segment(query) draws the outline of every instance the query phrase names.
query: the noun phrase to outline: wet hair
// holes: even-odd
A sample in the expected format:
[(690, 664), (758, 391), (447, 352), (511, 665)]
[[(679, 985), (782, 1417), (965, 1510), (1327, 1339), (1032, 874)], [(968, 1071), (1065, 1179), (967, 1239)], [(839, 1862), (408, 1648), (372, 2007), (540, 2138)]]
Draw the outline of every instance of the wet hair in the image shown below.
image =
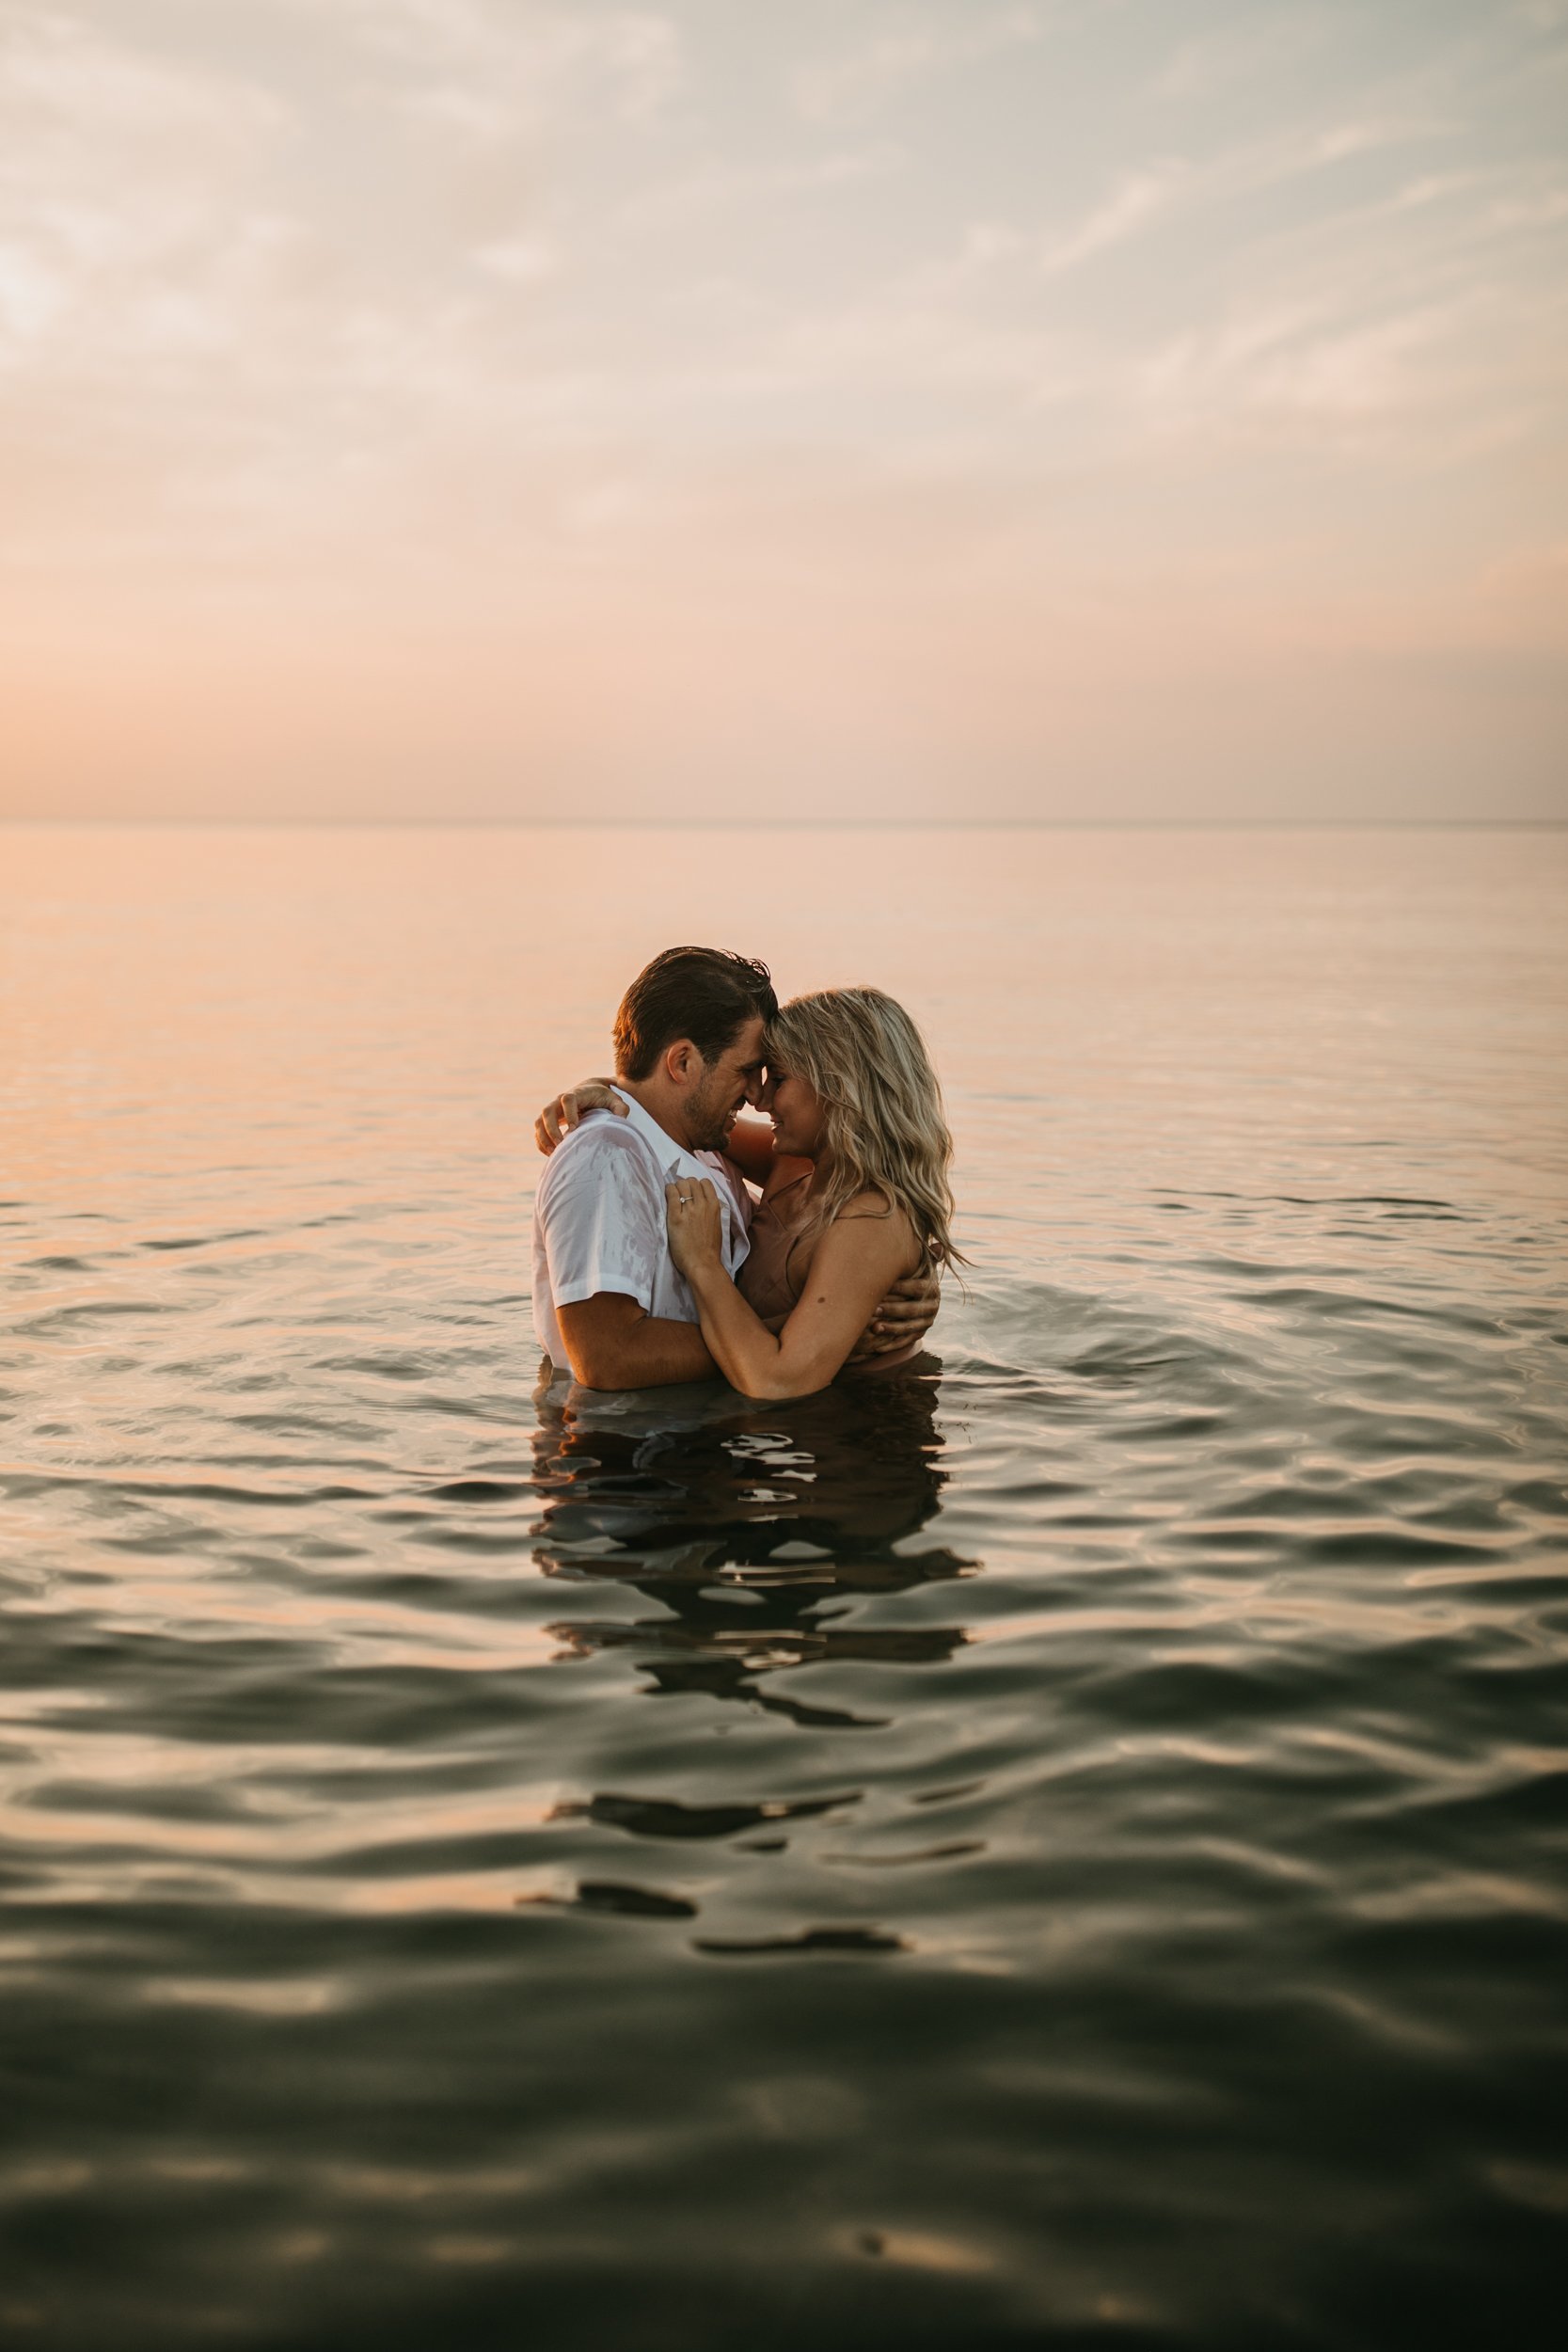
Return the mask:
[(950, 1234), (954, 1205), (948, 1176), (953, 1148), (939, 1085), (920, 1032), (907, 1012), (891, 997), (871, 987), (820, 991), (790, 1001), (769, 1023), (764, 1048), (771, 1070), (801, 1077), (811, 1086), (822, 1107), (826, 1179), (803, 1232), (820, 1230), (859, 1195), (874, 1189), (907, 1215), (924, 1251), (939, 1268), (965, 1263)]
[(643, 1079), (652, 1073), (662, 1052), (679, 1040), (690, 1039), (706, 1065), (712, 1067), (747, 1022), (759, 1015), (766, 1021), (777, 1014), (778, 1003), (767, 964), (731, 952), (684, 946), (661, 952), (634, 980), (621, 1002), (613, 1031), (616, 1073), (626, 1079)]

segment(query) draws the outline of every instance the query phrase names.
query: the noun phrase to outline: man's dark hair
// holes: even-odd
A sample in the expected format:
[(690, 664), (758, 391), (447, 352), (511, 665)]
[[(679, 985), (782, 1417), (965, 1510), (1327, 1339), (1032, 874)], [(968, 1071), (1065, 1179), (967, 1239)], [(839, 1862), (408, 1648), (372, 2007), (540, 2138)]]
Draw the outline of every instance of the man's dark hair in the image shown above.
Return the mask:
[(613, 1032), (616, 1073), (624, 1078), (641, 1079), (651, 1074), (661, 1053), (679, 1039), (689, 1039), (711, 1067), (747, 1022), (758, 1014), (768, 1021), (779, 1011), (767, 964), (730, 952), (686, 946), (662, 952), (635, 978), (621, 1003)]

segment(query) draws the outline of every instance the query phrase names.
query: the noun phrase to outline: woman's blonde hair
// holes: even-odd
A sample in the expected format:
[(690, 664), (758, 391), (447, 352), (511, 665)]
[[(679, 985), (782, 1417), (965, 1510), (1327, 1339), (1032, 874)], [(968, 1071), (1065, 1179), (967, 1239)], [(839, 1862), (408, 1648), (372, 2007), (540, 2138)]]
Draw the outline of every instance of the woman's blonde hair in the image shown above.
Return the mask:
[(847, 988), (816, 992), (787, 1002), (768, 1025), (764, 1052), (769, 1066), (807, 1080), (822, 1104), (827, 1177), (803, 1232), (821, 1230), (857, 1196), (873, 1187), (908, 1215), (923, 1250), (939, 1268), (965, 1263), (950, 1236), (954, 1203), (947, 1174), (954, 1146), (943, 1115), (941, 1089), (918, 1028), (898, 1003), (875, 988)]

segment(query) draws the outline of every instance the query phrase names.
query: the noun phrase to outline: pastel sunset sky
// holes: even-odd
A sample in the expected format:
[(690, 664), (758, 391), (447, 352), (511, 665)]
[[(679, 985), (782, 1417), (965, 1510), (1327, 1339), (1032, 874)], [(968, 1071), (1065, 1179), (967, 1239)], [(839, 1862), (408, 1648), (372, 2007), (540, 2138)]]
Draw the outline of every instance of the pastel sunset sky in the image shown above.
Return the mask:
[(314, 819), (1529, 818), (1568, 816), (1568, 0), (676, 0), (645, 8), (540, 0), (0, 0), (0, 816)]

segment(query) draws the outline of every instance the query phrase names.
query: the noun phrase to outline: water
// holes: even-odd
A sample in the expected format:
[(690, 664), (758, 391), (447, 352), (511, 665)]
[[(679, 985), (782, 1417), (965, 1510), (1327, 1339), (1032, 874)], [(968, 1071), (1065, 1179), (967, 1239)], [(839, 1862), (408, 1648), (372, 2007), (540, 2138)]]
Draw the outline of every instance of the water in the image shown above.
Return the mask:
[[(57, 831), (0, 836), (3, 1630), (0, 1657), (0, 2335), (20, 2346), (976, 2345), (1361, 2346), (1526, 2340), (1568, 2219), (1565, 1494), (1568, 839), (1563, 834), (126, 834)], [(558, 1083), (599, 1066), (618, 989), (655, 948), (689, 936), (768, 955), (784, 989), (868, 977), (918, 1011), (948, 1083), (973, 1279), (932, 1335), (939, 1368), (887, 1388), (754, 1409), (719, 1389), (605, 1401), (538, 1397), (526, 1291), (531, 1111)]]

